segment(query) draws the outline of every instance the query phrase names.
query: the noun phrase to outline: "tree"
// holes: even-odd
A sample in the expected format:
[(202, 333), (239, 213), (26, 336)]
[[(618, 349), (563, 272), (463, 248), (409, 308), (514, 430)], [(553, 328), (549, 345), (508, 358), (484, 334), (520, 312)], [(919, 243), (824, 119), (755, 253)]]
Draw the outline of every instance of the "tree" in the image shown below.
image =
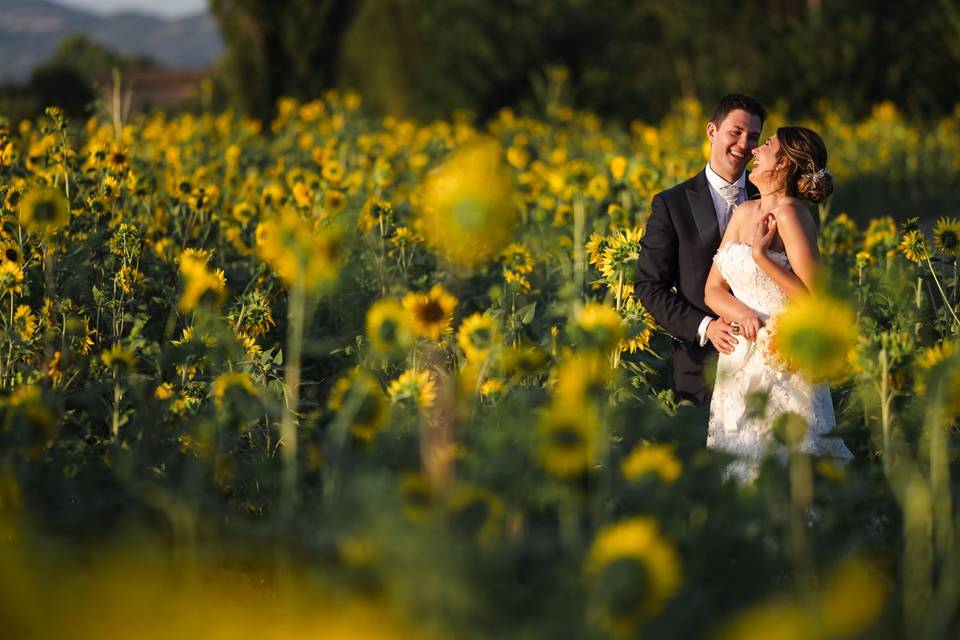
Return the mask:
[(55, 105), (61, 107), (69, 115), (80, 116), (86, 113), (96, 96), (95, 82), (107, 76), (115, 69), (123, 71), (148, 67), (154, 65), (148, 58), (118, 54), (81, 34), (74, 34), (63, 37), (51, 58), (33, 70), (28, 85), (29, 94), (35, 96), (38, 106)]
[(325, 89), (336, 86), (339, 78), (342, 39), (362, 3), (358, 0), (210, 0), (210, 8), (219, 25), (227, 50), (222, 66), (222, 82), (236, 104), (247, 114), (264, 119), (271, 118), (278, 97), (288, 95), (304, 99), (316, 97)]

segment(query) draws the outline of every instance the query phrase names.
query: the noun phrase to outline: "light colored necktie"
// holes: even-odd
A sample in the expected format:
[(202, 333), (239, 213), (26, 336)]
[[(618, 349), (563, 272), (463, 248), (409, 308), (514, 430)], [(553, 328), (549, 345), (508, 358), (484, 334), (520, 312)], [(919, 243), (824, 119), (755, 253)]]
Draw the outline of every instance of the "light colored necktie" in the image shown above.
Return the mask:
[(742, 187), (732, 184), (724, 185), (719, 188), (719, 192), (727, 204), (727, 207), (720, 221), (720, 234), (723, 235), (731, 217), (733, 211), (739, 203), (741, 199), (741, 195), (744, 191)]

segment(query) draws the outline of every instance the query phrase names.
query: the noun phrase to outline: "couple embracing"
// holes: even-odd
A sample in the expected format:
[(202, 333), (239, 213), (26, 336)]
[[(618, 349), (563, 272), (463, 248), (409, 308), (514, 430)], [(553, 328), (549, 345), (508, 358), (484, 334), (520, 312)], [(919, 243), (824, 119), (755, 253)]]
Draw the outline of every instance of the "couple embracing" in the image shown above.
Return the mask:
[[(767, 112), (757, 100), (744, 95), (727, 95), (714, 108), (705, 130), (712, 150), (706, 167), (692, 178), (654, 196), (640, 254), (636, 290), (643, 305), (675, 339), (673, 349), (673, 385), (678, 398), (710, 407), (706, 446), (728, 451), (738, 456), (729, 473), (747, 482), (754, 477), (772, 442), (771, 423), (776, 416), (788, 410), (801, 415), (809, 425), (800, 449), (814, 455), (846, 460), (853, 456), (839, 438), (826, 436), (836, 425), (829, 389), (824, 385), (813, 385), (779, 366), (764, 348), (769, 338), (769, 324), (789, 300), (805, 294), (813, 285), (819, 263), (816, 222), (804, 201), (820, 202), (830, 195), (833, 182), (826, 168), (827, 154), (823, 141), (815, 131), (800, 127), (782, 127), (760, 145), (760, 134)], [(748, 399), (755, 391), (767, 394), (766, 410), (760, 415), (748, 410)], [(705, 368), (717, 356), (715, 383), (706, 379)], [(751, 159), (755, 160), (752, 172), (744, 170)]]

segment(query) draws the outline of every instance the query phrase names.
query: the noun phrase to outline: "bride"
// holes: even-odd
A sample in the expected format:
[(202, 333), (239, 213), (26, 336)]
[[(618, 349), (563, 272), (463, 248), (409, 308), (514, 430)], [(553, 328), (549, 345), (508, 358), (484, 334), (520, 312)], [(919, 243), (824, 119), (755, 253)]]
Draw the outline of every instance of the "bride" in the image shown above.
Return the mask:
[[(829, 389), (825, 384), (813, 385), (798, 375), (781, 369), (770, 357), (764, 347), (770, 337), (765, 323), (782, 310), (788, 300), (805, 294), (812, 287), (819, 264), (815, 222), (802, 200), (821, 202), (833, 191), (832, 179), (826, 169), (827, 153), (820, 135), (803, 127), (782, 127), (762, 145), (753, 150), (754, 167), (748, 178), (758, 189), (762, 197), (743, 203), (735, 210), (718, 249), (705, 286), (705, 303), (722, 318), (738, 323), (741, 338), (732, 353), (719, 355), (715, 386), (710, 407), (707, 446), (731, 452), (738, 457), (728, 471), (742, 481), (751, 481), (758, 474), (760, 462), (772, 445), (785, 458), (785, 448), (775, 445), (770, 433), (773, 418), (788, 411), (801, 415), (809, 425), (800, 449), (811, 454), (845, 460), (853, 456), (839, 438), (825, 436), (836, 424)], [(767, 394), (765, 410), (755, 411), (751, 398), (758, 394)]]

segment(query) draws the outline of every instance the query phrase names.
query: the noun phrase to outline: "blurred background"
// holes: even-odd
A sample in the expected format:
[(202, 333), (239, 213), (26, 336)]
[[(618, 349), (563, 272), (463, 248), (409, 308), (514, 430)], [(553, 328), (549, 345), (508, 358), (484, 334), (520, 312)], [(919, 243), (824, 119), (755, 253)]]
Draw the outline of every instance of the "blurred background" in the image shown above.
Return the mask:
[(278, 95), (310, 100), (331, 86), (358, 89), (370, 114), (428, 119), (448, 116), (453, 109), (468, 109), (483, 120), (503, 107), (534, 111), (546, 100), (544, 79), (549, 69), (559, 66), (569, 70), (568, 99), (574, 108), (591, 110), (612, 122), (659, 121), (680, 97), (710, 103), (729, 91), (748, 92), (791, 118), (814, 115), (827, 103), (833, 111), (856, 118), (866, 115), (878, 102), (889, 101), (911, 119), (932, 119), (952, 112), (960, 89), (960, 5), (954, 0), (910, 1), (890, 4), (859, 0), (756, 0), (687, 2), (668, 0), (169, 0), (0, 0), (0, 111), (12, 116), (35, 116), (46, 104), (59, 103), (75, 116), (90, 108), (97, 95), (110, 92), (111, 70), (118, 67), (133, 90), (131, 109), (185, 109), (232, 106), (246, 115), (271, 118)]

